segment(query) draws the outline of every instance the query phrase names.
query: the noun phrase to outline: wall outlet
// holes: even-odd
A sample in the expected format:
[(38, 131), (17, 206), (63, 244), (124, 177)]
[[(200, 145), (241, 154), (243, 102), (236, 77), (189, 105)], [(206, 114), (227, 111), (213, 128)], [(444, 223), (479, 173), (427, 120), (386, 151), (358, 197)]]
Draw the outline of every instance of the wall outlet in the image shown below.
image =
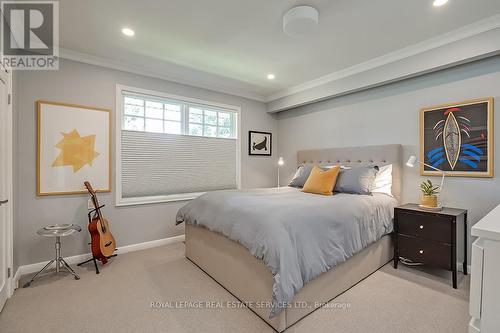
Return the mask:
[(87, 207), (89, 211), (90, 210), (94, 209), (94, 207), (93, 203), (91, 199), (88, 199), (87, 203)]

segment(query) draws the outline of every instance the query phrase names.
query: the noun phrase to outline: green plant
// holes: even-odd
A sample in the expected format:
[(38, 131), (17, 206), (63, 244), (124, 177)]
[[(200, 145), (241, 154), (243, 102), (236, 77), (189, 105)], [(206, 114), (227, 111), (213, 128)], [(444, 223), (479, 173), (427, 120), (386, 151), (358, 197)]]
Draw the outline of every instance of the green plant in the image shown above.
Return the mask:
[(425, 181), (420, 184), (420, 188), (423, 194), (427, 196), (431, 196), (435, 195), (439, 193), (439, 186), (435, 186), (430, 180), (426, 180), (428, 181)]

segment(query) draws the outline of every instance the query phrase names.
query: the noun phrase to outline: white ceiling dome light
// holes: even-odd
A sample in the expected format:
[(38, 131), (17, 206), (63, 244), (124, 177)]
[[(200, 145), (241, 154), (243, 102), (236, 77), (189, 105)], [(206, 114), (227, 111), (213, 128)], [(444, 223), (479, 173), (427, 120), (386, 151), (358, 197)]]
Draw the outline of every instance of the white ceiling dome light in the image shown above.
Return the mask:
[(318, 10), (313, 7), (309, 6), (297, 6), (292, 8), (285, 13), (283, 17), (283, 28), (284, 32), (291, 36), (300, 36), (307, 35), (315, 31), (317, 28), (319, 20), (319, 14)]

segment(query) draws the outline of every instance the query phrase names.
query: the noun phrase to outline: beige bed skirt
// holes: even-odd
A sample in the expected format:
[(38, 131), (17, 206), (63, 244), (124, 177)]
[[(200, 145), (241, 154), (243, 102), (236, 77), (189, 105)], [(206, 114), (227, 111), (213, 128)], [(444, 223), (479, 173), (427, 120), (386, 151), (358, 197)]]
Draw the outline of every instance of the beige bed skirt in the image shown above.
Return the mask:
[(323, 304), (330, 301), (380, 268), (393, 258), (392, 236), (387, 235), (377, 242), (369, 246), (345, 262), (318, 277), (304, 286), (294, 298), (290, 307), (281, 312), (273, 318), (269, 318), (271, 307), (267, 306), (272, 300), (272, 288), (274, 280), (270, 271), (262, 261), (252, 256), (246, 248), (218, 233), (212, 232), (205, 228), (186, 224), (186, 257), (198, 266), (248, 307), (277, 331), (281, 332), (312, 312)]

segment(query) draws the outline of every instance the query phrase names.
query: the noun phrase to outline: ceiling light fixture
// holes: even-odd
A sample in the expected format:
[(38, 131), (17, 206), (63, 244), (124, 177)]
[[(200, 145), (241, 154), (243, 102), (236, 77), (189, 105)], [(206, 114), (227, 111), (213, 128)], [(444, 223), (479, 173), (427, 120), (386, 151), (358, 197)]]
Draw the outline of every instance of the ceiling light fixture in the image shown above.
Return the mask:
[(449, 1), (447, 0), (434, 0), (433, 5), (435, 7), (439, 7), (444, 5)]
[(275, 75), (271, 73), (272, 74), (268, 74), (267, 77), (268, 80), (274, 80), (275, 79)]
[(121, 32), (126, 36), (131, 37), (135, 35), (135, 34), (134, 30), (133, 30), (129, 28), (126, 27), (122, 28)]
[(319, 19), (319, 14), (318, 10), (313, 7), (309, 6), (296, 6), (287, 11), (283, 16), (283, 28), (284, 32), (291, 36), (307, 35), (316, 30), (318, 25)]

